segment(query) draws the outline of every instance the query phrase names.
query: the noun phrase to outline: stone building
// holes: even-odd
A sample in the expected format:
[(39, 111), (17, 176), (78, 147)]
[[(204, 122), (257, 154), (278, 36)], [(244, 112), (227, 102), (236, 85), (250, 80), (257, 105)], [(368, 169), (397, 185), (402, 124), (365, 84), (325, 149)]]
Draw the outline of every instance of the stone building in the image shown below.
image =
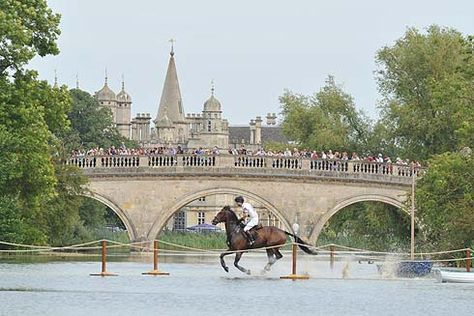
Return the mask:
[(108, 83), (107, 75), (106, 74), (104, 86), (100, 90), (96, 92), (95, 96), (99, 102), (100, 105), (110, 109), (113, 116), (113, 119), (120, 134), (127, 138), (131, 138), (131, 108), (132, 101), (130, 95), (125, 91), (124, 82), (122, 79), (122, 89), (117, 95), (109, 88)]
[(123, 79), (121, 91), (117, 94), (108, 86), (106, 74), (104, 86), (94, 94), (101, 105), (111, 110), (114, 121), (120, 133), (125, 137), (136, 141), (145, 147), (171, 146), (175, 147), (180, 146), (185, 149), (210, 148), (216, 146), (221, 149), (245, 147), (252, 150), (257, 149), (269, 141), (286, 142), (281, 132), (281, 128), (276, 123), (276, 114), (267, 113), (265, 127), (260, 115), (250, 121), (249, 126), (229, 126), (228, 120), (223, 117), (222, 105), (215, 95), (214, 86), (211, 87), (211, 95), (203, 104), (202, 113), (185, 113), (179, 83), (173, 47), (172, 46), (166, 74), (156, 116), (153, 120), (149, 113), (138, 113), (132, 120), (131, 115), (132, 99), (126, 91)]
[(222, 117), (222, 106), (219, 100), (214, 96), (214, 87), (212, 87), (210, 97), (204, 102), (202, 113), (185, 113), (179, 83), (176, 67), (173, 48), (170, 53), (167, 71), (156, 116), (153, 120), (149, 113), (137, 113), (135, 117), (131, 120), (131, 112), (132, 100), (130, 96), (125, 90), (122, 80), (122, 90), (116, 95), (108, 85), (106, 77), (104, 86), (94, 95), (101, 105), (111, 110), (114, 121), (120, 133), (125, 137), (136, 141), (145, 147), (172, 146), (192, 149), (201, 147), (206, 148), (218, 147), (226, 149), (229, 145), (229, 126), (228, 121)]

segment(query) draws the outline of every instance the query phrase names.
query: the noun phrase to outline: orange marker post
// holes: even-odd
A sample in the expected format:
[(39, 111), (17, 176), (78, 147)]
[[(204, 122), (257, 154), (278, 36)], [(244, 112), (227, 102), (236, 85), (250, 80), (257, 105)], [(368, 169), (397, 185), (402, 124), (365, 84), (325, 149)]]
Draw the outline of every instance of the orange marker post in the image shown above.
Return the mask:
[(154, 247), (153, 252), (154, 262), (153, 269), (152, 271), (141, 273), (144, 275), (152, 275), (156, 276), (161, 275), (168, 275), (170, 274), (166, 272), (162, 272), (158, 270), (158, 242), (156, 239), (154, 242)]
[(292, 249), (292, 274), (285, 276), (281, 276), (280, 279), (290, 279), (294, 281), (296, 280), (303, 279), (301, 280), (309, 279), (309, 275), (297, 275), (296, 269), (297, 265), (296, 266), (297, 250), (297, 245), (294, 243), (293, 242)]
[(466, 271), (469, 272), (470, 272), (471, 268), (471, 251), (469, 247), (466, 251), (466, 258), (467, 256), (466, 263)]
[(101, 277), (110, 276), (117, 276), (117, 274), (107, 272), (106, 269), (106, 263), (107, 249), (106, 242), (104, 239), (102, 242), (101, 240), (102, 248), (102, 254), (101, 258), (102, 264), (102, 269), (101, 273), (91, 273), (90, 276), (103, 276)]

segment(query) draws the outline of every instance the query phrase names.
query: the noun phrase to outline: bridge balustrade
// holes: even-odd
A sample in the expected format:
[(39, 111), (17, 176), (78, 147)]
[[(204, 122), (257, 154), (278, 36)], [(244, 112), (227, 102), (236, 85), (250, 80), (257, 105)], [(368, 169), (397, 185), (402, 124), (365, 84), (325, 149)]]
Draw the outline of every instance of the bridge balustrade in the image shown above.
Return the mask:
[(302, 169), (302, 159), (300, 158), (271, 158), (271, 164), (272, 168), (283, 169)]
[(235, 156), (234, 162), (234, 166), (237, 167), (241, 167), (260, 168), (264, 168), (267, 166), (265, 157), (245, 156)]
[(162, 155), (157, 155), (159, 156), (149, 156), (148, 159), (148, 166), (151, 167), (166, 167), (175, 166), (179, 163), (176, 156)]
[(154, 169), (183, 167), (186, 168), (200, 168), (205, 167), (208, 171), (224, 169), (228, 171), (234, 169), (246, 169), (248, 173), (257, 172), (267, 172), (272, 169), (279, 174), (287, 170), (289, 174), (302, 174), (327, 175), (332, 173), (338, 177), (342, 174), (361, 174), (379, 176), (387, 176), (401, 178), (410, 178), (415, 171), (415, 176), (419, 176), (423, 172), (423, 168), (417, 168), (413, 170), (411, 166), (371, 162), (344, 160), (313, 160), (304, 158), (282, 157), (271, 157), (223, 155), (214, 156), (200, 155), (161, 155), (139, 156), (114, 156), (72, 157), (66, 163), (84, 169), (111, 168), (117, 169), (134, 167), (149, 168)]
[(352, 167), (352, 171), (355, 173), (365, 173), (374, 174), (393, 175), (394, 166), (391, 164), (384, 163), (370, 162), (353, 162), (351, 163)]
[(100, 158), (102, 167), (116, 168), (127, 167), (139, 167), (140, 163), (139, 158), (139, 156), (104, 156)]
[(188, 167), (205, 166), (205, 167), (212, 166), (216, 166), (216, 158), (215, 156), (195, 155), (182, 155), (182, 166)]
[(75, 157), (67, 160), (66, 163), (68, 165), (72, 165), (81, 168), (94, 168), (98, 165), (96, 164), (97, 160), (96, 157)]
[(348, 169), (349, 163), (350, 162), (343, 160), (311, 160), (309, 166), (310, 166), (310, 170), (325, 171), (333, 171), (344, 172), (348, 172), (349, 168)]

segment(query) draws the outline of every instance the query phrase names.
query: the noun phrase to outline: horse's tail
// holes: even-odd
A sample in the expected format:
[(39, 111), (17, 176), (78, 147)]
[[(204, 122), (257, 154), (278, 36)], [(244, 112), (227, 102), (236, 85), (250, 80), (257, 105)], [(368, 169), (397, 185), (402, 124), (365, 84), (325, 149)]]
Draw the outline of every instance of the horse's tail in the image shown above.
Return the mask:
[[(313, 255), (317, 255), (319, 254), (315, 251), (314, 251), (307, 247), (312, 245), (310, 245), (302, 240), (302, 239), (295, 235), (286, 231), (284, 231), (285, 234), (290, 236), (294, 237), (295, 241), (298, 245), (300, 249), (304, 251), (305, 253)], [(306, 246), (304, 245), (308, 245)]]

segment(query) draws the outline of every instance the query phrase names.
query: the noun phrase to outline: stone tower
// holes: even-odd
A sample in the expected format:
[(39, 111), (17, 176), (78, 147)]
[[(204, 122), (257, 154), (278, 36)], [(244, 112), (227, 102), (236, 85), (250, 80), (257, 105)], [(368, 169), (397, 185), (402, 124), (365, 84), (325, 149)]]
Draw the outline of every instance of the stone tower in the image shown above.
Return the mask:
[(116, 94), (109, 88), (108, 83), (108, 78), (106, 73), (105, 77), (105, 81), (104, 85), (100, 90), (96, 92), (95, 96), (97, 99), (100, 105), (106, 108), (110, 109), (111, 112), (113, 117), (113, 122), (117, 122), (117, 103)]
[(203, 106), (203, 110), (201, 115), (188, 115), (188, 119), (191, 123), (192, 128), (191, 129), (192, 139), (190, 139), (188, 146), (192, 148), (202, 147), (209, 148), (216, 146), (220, 148), (227, 148), (229, 143), (228, 121), (222, 118), (221, 102), (214, 96), (214, 85), (211, 86), (211, 96), (205, 102)]
[(115, 120), (117, 128), (121, 135), (128, 139), (132, 138), (131, 137), (131, 107), (132, 101), (130, 95), (125, 91), (124, 80), (122, 77), (122, 89), (116, 96), (116, 120)]

